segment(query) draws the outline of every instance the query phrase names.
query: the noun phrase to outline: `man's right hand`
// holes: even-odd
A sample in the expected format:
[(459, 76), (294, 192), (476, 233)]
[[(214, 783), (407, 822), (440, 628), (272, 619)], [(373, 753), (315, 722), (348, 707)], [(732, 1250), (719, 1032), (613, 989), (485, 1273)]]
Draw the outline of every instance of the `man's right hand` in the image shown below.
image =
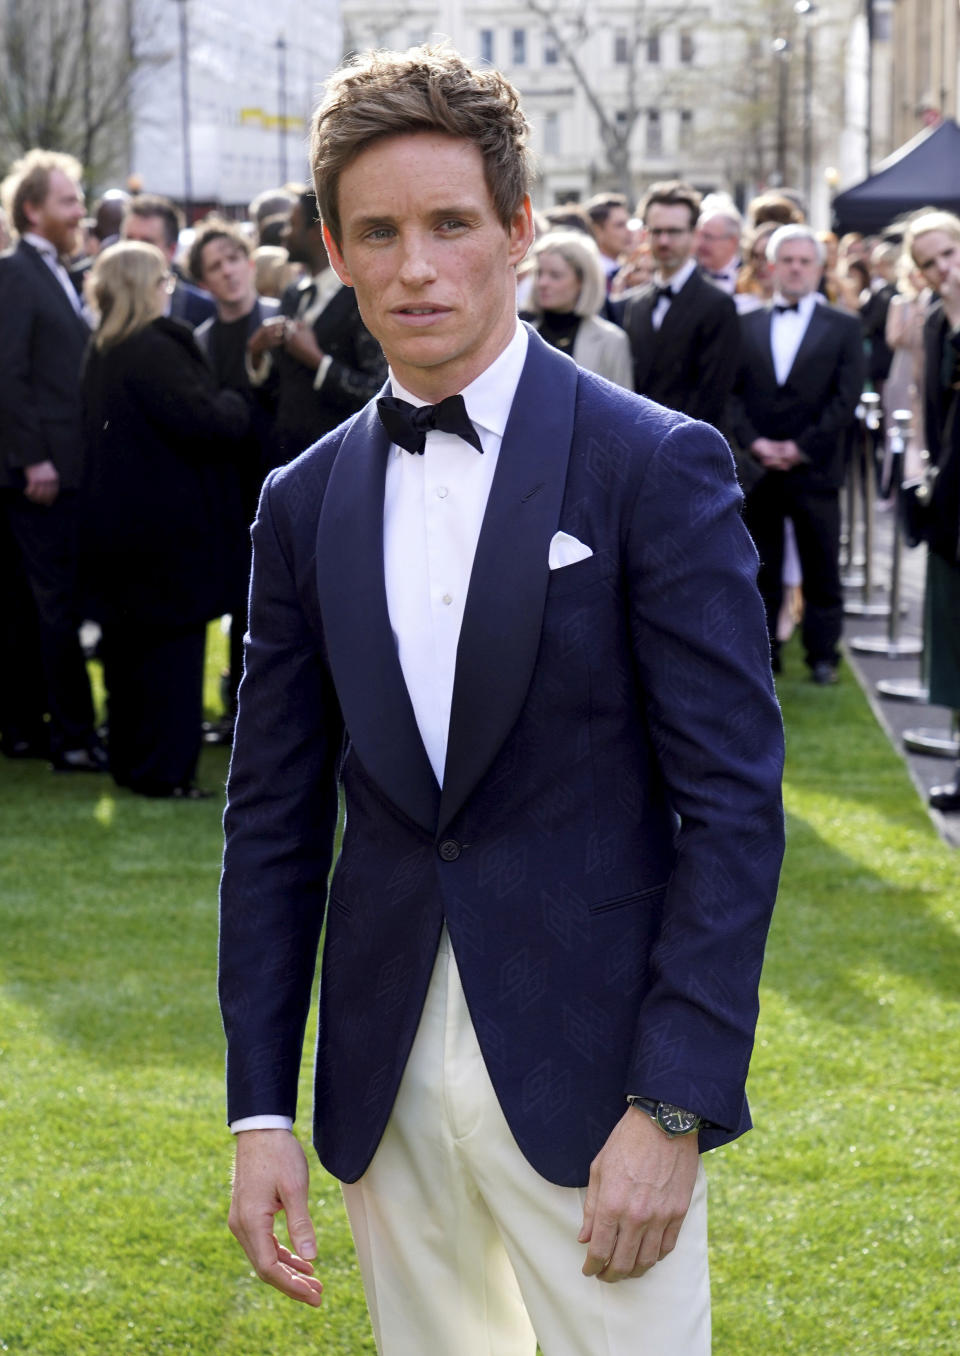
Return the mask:
[(287, 324), (287, 317), (275, 316), (262, 323), (248, 341), (247, 349), (254, 371), (259, 370), (262, 356), (266, 353), (281, 346), (284, 341)]
[(51, 461), (47, 460), (24, 468), (25, 483), (24, 494), (31, 502), (44, 506), (51, 506), (57, 497), (60, 485), (58, 471)]
[[(229, 1225), (260, 1278), (292, 1298), (317, 1307), (321, 1302), (323, 1285), (313, 1274), (312, 1260), (317, 1254), (315, 1235), (308, 1208), (309, 1173), (305, 1153), (294, 1135), (286, 1130), (250, 1130), (237, 1133), (236, 1159)], [(294, 1252), (280, 1244), (275, 1231), (275, 1217), (281, 1210), (286, 1214), (287, 1229)]]

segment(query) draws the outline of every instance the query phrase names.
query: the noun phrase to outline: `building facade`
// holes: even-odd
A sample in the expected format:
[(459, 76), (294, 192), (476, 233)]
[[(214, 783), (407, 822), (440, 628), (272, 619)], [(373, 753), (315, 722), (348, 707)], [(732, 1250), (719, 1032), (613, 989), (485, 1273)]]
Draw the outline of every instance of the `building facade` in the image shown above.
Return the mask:
[(272, 0), (268, 7), (255, 0), (135, 0), (132, 24), (139, 64), (130, 100), (130, 129), (127, 174), (146, 191), (163, 193), (187, 205), (190, 217), (211, 206), (243, 208), (262, 188), (309, 178), (307, 148), (309, 118), (321, 84), (341, 58), (339, 0), (317, 0), (306, 7), (295, 0)]
[[(703, 190), (726, 189), (743, 202), (761, 188), (783, 183), (800, 188), (809, 180), (812, 217), (817, 224), (827, 224), (830, 193), (838, 182), (862, 177), (866, 166), (868, 39), (863, 0), (822, 0), (798, 15), (794, 0), (704, 0), (666, 5), (648, 0), (499, 0), (412, 2), (399, 10), (393, 0), (343, 0), (344, 45), (347, 50), (382, 44), (402, 48), (430, 37), (447, 37), (468, 56), (500, 68), (522, 93), (538, 164), (535, 205), (545, 207), (607, 189), (623, 190), (633, 202), (653, 180), (681, 176)], [(810, 137), (803, 135), (806, 110), (810, 110)]]

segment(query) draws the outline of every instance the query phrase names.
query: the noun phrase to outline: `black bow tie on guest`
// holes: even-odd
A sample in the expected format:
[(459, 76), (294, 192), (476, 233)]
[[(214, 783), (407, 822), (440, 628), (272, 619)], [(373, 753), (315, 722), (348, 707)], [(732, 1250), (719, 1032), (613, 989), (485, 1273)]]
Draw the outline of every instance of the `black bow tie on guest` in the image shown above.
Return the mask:
[(774, 306), (774, 310), (778, 315), (788, 311), (799, 312), (799, 302), (795, 301), (794, 303), (776, 303)]
[(672, 288), (668, 286), (657, 286), (656, 291), (656, 302), (658, 302), (665, 297), (669, 301), (673, 300), (675, 295)]
[(469, 443), (479, 452), (484, 452), (480, 438), (467, 413), (462, 395), (458, 394), (447, 398), (437, 404), (418, 407), (393, 396), (381, 397), (377, 402), (379, 417), (392, 442), (412, 453), (423, 454), (427, 431), (437, 430), (457, 435)]

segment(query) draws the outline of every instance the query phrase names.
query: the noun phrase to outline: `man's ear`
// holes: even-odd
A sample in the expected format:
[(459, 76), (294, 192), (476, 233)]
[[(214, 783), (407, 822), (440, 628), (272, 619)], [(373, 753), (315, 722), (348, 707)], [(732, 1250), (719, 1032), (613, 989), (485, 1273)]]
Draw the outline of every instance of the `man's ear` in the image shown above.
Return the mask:
[(344, 285), (352, 287), (352, 278), (339, 248), (334, 240), (327, 224), (323, 223), (322, 228), (324, 243), (333, 270)]
[(533, 222), (532, 206), (529, 195), (525, 195), (522, 203), (512, 219), (509, 234), (509, 260), (512, 265), (519, 264), (526, 255), (534, 239), (535, 234)]

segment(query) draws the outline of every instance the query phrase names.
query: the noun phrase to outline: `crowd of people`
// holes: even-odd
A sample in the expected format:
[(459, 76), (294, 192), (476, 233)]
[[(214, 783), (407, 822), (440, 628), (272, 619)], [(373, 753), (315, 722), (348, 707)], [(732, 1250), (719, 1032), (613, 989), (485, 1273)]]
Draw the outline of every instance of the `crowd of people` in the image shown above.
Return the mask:
[[(8, 757), (44, 757), (59, 771), (111, 771), (118, 783), (144, 794), (193, 798), (201, 739), (204, 626), (215, 615), (232, 618), (223, 722), (209, 737), (229, 739), (241, 667), (249, 561), (248, 530), (265, 473), (289, 461), (375, 396), (387, 375), (382, 351), (362, 321), (354, 294), (330, 267), (313, 189), (291, 184), (259, 194), (243, 223), (212, 216), (187, 231), (175, 204), (157, 195), (109, 191), (85, 219), (80, 166), (68, 156), (38, 149), (17, 162), (3, 186), (3, 202), (16, 240), (0, 259), (0, 363), (7, 377), (0, 392), (0, 559), (6, 584), (0, 685), (0, 746)], [(537, 214), (537, 241), (518, 270), (518, 312), (551, 345), (606, 379), (719, 428), (732, 445), (745, 498), (745, 520), (758, 550), (774, 671), (796, 624), (814, 683), (836, 682), (843, 614), (840, 572), (840, 498), (859, 398), (866, 384), (879, 393), (887, 422), (895, 410), (912, 410), (907, 476), (918, 477), (927, 447), (942, 465), (934, 493), (954, 536), (932, 538), (925, 642), (933, 701), (960, 710), (952, 368), (936, 330), (951, 309), (960, 223), (933, 211), (874, 240), (812, 231), (796, 193), (764, 192), (741, 214), (732, 199), (673, 181), (652, 185), (635, 210), (616, 192)], [(108, 698), (107, 724), (97, 729), (77, 626), (83, 618), (97, 622)], [(940, 809), (960, 809), (960, 779), (932, 793)]]

